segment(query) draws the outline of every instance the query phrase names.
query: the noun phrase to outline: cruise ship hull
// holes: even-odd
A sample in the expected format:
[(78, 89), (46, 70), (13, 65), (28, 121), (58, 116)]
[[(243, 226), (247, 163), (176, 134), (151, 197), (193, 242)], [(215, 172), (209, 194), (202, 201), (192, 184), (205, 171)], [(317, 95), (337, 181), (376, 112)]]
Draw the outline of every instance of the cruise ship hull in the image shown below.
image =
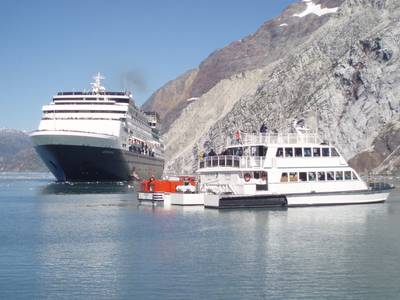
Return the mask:
[(43, 161), (58, 181), (78, 181), (82, 182), (105, 181), (124, 181), (132, 179), (143, 179), (152, 176), (159, 177), (162, 175), (164, 164), (163, 160), (118, 149), (78, 145), (60, 145), (48, 144), (46, 145), (36, 145), (35, 149)]

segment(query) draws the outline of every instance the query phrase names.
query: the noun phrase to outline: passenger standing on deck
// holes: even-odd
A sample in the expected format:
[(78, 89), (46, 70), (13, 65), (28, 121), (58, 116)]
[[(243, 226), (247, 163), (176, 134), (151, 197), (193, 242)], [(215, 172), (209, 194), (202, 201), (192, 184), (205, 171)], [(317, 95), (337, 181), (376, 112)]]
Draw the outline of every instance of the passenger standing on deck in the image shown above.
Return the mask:
[(204, 161), (205, 157), (206, 156), (204, 151), (201, 151), (199, 156), (200, 160), (200, 161)]
[(260, 128), (260, 133), (267, 133), (268, 132), (268, 128), (265, 123), (263, 123)]
[(208, 156), (215, 156), (216, 154), (216, 153), (212, 148), (208, 154)]
[(240, 130), (237, 130), (235, 133), (235, 139), (237, 144), (241, 144), (241, 135)]

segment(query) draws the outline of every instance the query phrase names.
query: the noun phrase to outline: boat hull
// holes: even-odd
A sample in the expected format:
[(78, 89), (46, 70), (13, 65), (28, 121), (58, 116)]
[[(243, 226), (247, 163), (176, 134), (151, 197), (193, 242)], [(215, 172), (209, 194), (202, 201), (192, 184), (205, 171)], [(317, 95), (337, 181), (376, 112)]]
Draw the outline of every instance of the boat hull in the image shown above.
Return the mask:
[(288, 206), (294, 207), (299, 206), (312, 206), (335, 205), (358, 204), (380, 203), (386, 201), (392, 189), (384, 189), (382, 190), (376, 190), (354, 191), (332, 192), (304, 194), (292, 194), (286, 195), (288, 203)]
[(220, 195), (217, 199), (205, 200), (205, 207), (212, 208), (229, 208), (282, 207), (320, 206), (329, 205), (339, 205), (362, 204), (380, 203), (386, 201), (392, 189), (383, 189), (381, 190), (347, 191), (343, 192), (304, 193), (300, 194), (280, 194), (237, 195)]
[(162, 175), (164, 164), (163, 160), (153, 157), (137, 154), (123, 150), (104, 147), (99, 147), (76, 145), (61, 145), (50, 144), (46, 145), (36, 145), (35, 149), (49, 170), (51, 171), (58, 181), (77, 181), (82, 182), (105, 181), (126, 181), (136, 177), (136, 179), (141, 179), (148, 178), (152, 176), (159, 177)]

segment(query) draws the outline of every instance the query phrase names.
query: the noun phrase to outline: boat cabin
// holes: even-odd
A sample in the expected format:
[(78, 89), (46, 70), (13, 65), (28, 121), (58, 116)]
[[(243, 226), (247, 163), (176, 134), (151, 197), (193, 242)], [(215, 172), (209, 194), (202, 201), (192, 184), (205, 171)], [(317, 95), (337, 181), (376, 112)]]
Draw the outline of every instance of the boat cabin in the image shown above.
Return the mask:
[(366, 184), (362, 181), (356, 173), (347, 163), (335, 146), (318, 141), (314, 133), (264, 134), (256, 135), (243, 135), (241, 140), (230, 140), (220, 155), (208, 156), (200, 159), (197, 173), (200, 175), (200, 186), (202, 190), (218, 194), (222, 193), (231, 194), (246, 194), (303, 193), (336, 191), (339, 185), (341, 190), (361, 190), (366, 188)]

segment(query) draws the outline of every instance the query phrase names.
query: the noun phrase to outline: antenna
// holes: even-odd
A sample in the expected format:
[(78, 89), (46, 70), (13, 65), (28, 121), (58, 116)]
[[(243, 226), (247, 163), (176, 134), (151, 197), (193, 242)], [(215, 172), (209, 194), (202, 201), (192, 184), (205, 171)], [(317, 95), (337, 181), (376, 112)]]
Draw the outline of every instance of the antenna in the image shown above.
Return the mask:
[(317, 129), (316, 127), (317, 136), (319, 136), (319, 109), (317, 104), (316, 114), (317, 112), (316, 118), (317, 116)]
[(93, 77), (93, 78), (95, 81), (91, 83), (92, 88), (92, 92), (96, 93), (94, 94), (99, 94), (101, 92), (105, 92), (105, 87), (101, 85), (101, 80), (105, 79), (105, 77), (104, 77), (98, 72), (96, 76)]

